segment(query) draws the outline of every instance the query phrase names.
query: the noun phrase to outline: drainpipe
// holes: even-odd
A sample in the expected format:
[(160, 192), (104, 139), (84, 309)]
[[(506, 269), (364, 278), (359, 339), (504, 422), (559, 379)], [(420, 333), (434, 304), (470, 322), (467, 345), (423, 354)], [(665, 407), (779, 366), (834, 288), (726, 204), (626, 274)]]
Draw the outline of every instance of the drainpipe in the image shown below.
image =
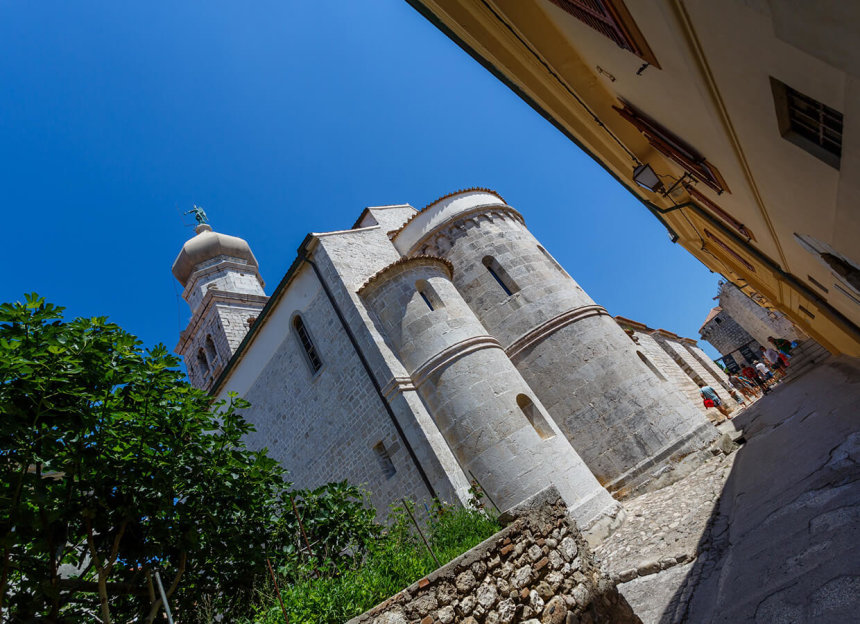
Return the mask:
[(406, 436), (380, 386), (369, 364), (333, 295), (316, 264), (308, 256), (304, 244), (300, 251), (302, 260), (311, 266), (329, 301), (349, 339), (355, 352), (359, 358), (368, 377), (371, 381), (397, 433), (407, 450), (414, 464), (432, 499), (439, 498), (429, 478), (421, 465), (413, 448)]

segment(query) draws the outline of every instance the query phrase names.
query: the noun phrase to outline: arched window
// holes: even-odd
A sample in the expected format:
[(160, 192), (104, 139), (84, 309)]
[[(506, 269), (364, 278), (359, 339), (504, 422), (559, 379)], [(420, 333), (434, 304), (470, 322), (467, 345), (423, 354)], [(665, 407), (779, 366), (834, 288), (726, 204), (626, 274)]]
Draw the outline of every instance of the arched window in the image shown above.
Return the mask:
[(208, 375), (210, 368), (203, 348), (202, 347), (198, 349), (196, 358), (198, 367), (204, 376)]
[(314, 375), (322, 368), (322, 362), (306, 328), (301, 317), (297, 315), (293, 321), (293, 325), (300, 343), (306, 356), (306, 360)]
[(484, 265), (495, 280), (503, 290), (506, 295), (510, 296), (515, 292), (520, 290), (518, 286), (501, 265), (492, 256), (485, 256), (482, 261)]
[(443, 308), (444, 304), (432, 286), (425, 280), (418, 280), (415, 285), (417, 291), (430, 310), (437, 310)]
[(651, 371), (656, 377), (662, 381), (668, 381), (665, 377), (647, 357), (640, 351), (636, 351), (637, 354), (642, 361)]
[(518, 405), (525, 416), (537, 433), (543, 439), (547, 439), (552, 438), (555, 434), (545, 417), (529, 397), (524, 394), (519, 394), (516, 399)]
[(377, 458), (379, 465), (387, 479), (392, 477), (396, 473), (396, 469), (391, 459), (390, 454), (381, 440), (380, 442), (373, 446), (373, 450)]
[(217, 357), (217, 351), (213, 340), (211, 335), (207, 335), (205, 341), (206, 353), (210, 362), (214, 362)]

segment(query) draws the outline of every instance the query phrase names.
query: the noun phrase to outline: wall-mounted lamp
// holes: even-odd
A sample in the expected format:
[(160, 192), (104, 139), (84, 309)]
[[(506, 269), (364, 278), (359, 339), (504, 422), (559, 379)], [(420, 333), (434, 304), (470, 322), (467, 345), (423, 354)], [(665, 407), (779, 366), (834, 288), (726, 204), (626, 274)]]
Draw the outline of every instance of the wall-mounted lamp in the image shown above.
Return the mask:
[(635, 168), (633, 174), (633, 179), (636, 184), (652, 192), (659, 192), (663, 189), (663, 185), (659, 178), (652, 168), (647, 164), (641, 164)]

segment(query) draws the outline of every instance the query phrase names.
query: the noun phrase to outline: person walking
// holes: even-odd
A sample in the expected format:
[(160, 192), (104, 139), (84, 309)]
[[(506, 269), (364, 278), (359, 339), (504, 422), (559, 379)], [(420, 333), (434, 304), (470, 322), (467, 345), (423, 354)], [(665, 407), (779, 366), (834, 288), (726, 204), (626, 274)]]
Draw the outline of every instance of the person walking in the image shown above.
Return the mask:
[(731, 373), (728, 377), (729, 382), (733, 388), (745, 398), (752, 399), (755, 397), (755, 393), (751, 391), (749, 387), (737, 376)]
[(780, 356), (779, 352), (772, 348), (759, 347), (764, 358), (773, 370), (776, 381), (781, 380), (785, 375), (785, 365)]
[(763, 394), (767, 394), (770, 390), (767, 385), (765, 380), (752, 365), (748, 364), (742, 370), (743, 376), (752, 383), (754, 383)]
[(765, 385), (769, 387), (773, 378), (773, 373), (769, 367), (765, 363), (761, 361), (756, 361), (755, 368), (758, 372), (759, 377), (764, 381)]
[(776, 350), (790, 358), (792, 349), (792, 343), (785, 339), (780, 338), (768, 337), (768, 342), (770, 342)]
[(714, 389), (704, 383), (700, 383), (700, 393), (707, 405), (707, 401), (712, 402), (714, 407), (724, 416), (727, 418), (731, 418), (728, 411), (722, 402), (719, 396)]

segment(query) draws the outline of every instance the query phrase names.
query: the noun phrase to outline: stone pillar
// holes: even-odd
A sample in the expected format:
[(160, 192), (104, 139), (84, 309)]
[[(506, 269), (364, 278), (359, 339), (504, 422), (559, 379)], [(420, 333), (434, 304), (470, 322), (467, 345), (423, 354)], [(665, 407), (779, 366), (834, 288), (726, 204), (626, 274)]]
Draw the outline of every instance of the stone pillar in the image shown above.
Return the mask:
[(503, 511), (525, 500), (538, 491), (552, 484), (558, 488), (578, 522), (585, 527), (608, 513), (614, 513), (617, 505), (591, 474), (534, 393), (505, 354), (498, 341), (488, 334), (451, 282), (451, 264), (438, 258), (419, 257), (399, 260), (370, 279), (359, 291), (380, 330), (404, 365), (435, 422), (466, 474), (477, 479), (496, 506)]
[(612, 491), (625, 487), (660, 463), (702, 447), (715, 436), (713, 429), (696, 408), (654, 382), (652, 375), (637, 356), (631, 342), (604, 308), (596, 304), (526, 229), (521, 215), (490, 191), (468, 191), (447, 196), (422, 211), (393, 236), (394, 243), (405, 256), (426, 253), (443, 256), (454, 264), (454, 284), (487, 331), (503, 345), (508, 356), (600, 482)]

